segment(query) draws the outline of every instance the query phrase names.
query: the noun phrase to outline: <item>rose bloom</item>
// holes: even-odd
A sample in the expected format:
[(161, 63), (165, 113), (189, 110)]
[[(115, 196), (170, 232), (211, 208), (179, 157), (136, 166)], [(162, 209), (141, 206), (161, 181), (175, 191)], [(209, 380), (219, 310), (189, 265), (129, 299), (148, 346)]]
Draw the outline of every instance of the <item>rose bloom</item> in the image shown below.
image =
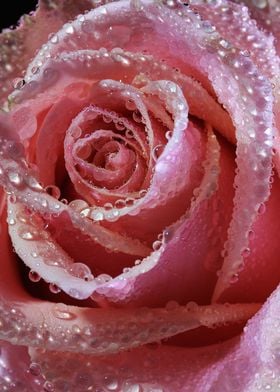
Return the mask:
[(280, 9), (278, 0), (229, 1), (223, 0), (195, 0), (185, 3), (174, 0), (126, 0), (111, 2), (100, 0), (40, 0), (36, 12), (22, 17), (18, 29), (4, 30), (0, 37), (1, 81), (0, 150), (1, 218), (0, 256), (1, 266), (0, 337), (1, 341), (0, 378), (1, 391), (70, 391), (169, 392), (280, 391), (280, 267), (279, 94), (279, 31)]

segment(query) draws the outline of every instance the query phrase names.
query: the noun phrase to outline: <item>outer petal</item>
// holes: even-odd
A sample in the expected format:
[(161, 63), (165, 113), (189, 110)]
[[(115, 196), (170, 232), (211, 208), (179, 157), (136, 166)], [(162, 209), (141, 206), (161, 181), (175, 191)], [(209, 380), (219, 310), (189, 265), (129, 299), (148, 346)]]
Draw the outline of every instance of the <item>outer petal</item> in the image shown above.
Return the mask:
[(26, 69), (31, 60), (38, 51), (42, 44), (47, 41), (48, 37), (50, 38), (50, 34), (56, 31), (67, 21), (71, 20), (79, 14), (95, 6), (94, 1), (88, 0), (73, 1), (45, 0), (39, 0), (39, 7), (35, 13), (23, 16), (17, 29), (13, 30), (8, 29), (4, 30), (0, 37), (0, 45), (1, 49), (0, 54), (1, 66), (0, 81), (1, 85), (0, 98), (1, 105), (7, 100), (7, 96), (14, 88), (13, 84), (17, 85), (21, 83), (22, 72)]
[(279, 340), (278, 336), (279, 316), (279, 288), (271, 297), (255, 317), (249, 321), (241, 337), (221, 344), (197, 349), (193, 349), (158, 346), (147, 347), (116, 355), (106, 357), (92, 358), (56, 352), (48, 352), (44, 350), (31, 350), (31, 356), (41, 364), (47, 376), (51, 377), (54, 384), (64, 382), (67, 387), (80, 391), (84, 387), (107, 388), (107, 390), (119, 390), (127, 392), (138, 391), (149, 392), (153, 391), (178, 392), (250, 392), (270, 390), (277, 391), (280, 379), (279, 368)]

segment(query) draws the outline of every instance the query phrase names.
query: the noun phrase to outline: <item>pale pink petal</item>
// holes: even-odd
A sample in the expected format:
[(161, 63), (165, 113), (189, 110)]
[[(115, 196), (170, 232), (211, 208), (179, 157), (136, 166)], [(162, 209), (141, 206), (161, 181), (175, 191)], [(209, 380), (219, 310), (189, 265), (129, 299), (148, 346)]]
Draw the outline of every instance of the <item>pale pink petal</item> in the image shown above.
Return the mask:
[(92, 0), (82, 0), (78, 2), (72, 1), (62, 1), (56, 0), (52, 1), (46, 0), (39, 0), (39, 7), (36, 12), (22, 17), (18, 26), (15, 30), (5, 29), (0, 36), (1, 55), (2, 59), (0, 80), (1, 84), (0, 101), (3, 105), (7, 99), (8, 94), (13, 90), (14, 86), (18, 86), (22, 84), (22, 72), (25, 71), (28, 65), (41, 46), (49, 39), (52, 39), (52, 33), (58, 30), (66, 22), (74, 18), (80, 13), (92, 8), (96, 6)]
[(147, 392), (154, 391), (177, 392), (251, 392), (271, 390), (277, 390), (280, 381), (279, 366), (279, 339), (278, 335), (279, 317), (279, 288), (255, 316), (249, 321), (240, 338), (206, 347), (194, 349), (162, 345), (145, 347), (114, 355), (92, 358), (70, 353), (49, 352), (43, 349), (31, 349), (30, 354), (32, 358), (40, 363), (45, 373), (55, 384), (63, 381), (68, 388), (73, 387), (76, 391), (81, 391), (86, 387), (105, 388), (109, 390), (119, 389), (124, 392), (139, 391)]

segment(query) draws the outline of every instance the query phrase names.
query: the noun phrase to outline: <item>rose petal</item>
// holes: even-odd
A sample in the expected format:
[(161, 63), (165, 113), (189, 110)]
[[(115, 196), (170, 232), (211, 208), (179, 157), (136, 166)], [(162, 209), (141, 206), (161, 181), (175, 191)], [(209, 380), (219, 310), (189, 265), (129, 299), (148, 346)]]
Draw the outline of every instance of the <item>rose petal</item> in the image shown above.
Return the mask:
[[(46, 374), (55, 382), (63, 380), (69, 388), (73, 387), (77, 392), (92, 385), (96, 388), (106, 388), (114, 386), (124, 391), (163, 391), (178, 392), (182, 391), (207, 392), (254, 392), (258, 390), (277, 390), (280, 379), (279, 368), (279, 349), (278, 328), (279, 299), (279, 288), (271, 297), (253, 319), (250, 320), (245, 328), (241, 338), (198, 349), (160, 346), (146, 347), (115, 355), (92, 358), (70, 353), (49, 352), (43, 349), (30, 350), (32, 358), (40, 363)], [(88, 364), (86, 369), (85, 362)]]
[(36, 52), (42, 44), (46, 42), (48, 38), (54, 41), (54, 36), (50, 36), (50, 34), (62, 27), (63, 23), (72, 19), (80, 13), (96, 6), (91, 0), (82, 0), (78, 2), (71, 1), (71, 5), (68, 1), (59, 1), (39, 0), (39, 7), (35, 13), (23, 16), (20, 21), (19, 27), (15, 30), (5, 29), (0, 37), (1, 56), (4, 60), (1, 66), (1, 74), (0, 78), (1, 84), (0, 103), (3, 104), (7, 99), (8, 94), (13, 90), (14, 86), (19, 85), (22, 83), (20, 78)]

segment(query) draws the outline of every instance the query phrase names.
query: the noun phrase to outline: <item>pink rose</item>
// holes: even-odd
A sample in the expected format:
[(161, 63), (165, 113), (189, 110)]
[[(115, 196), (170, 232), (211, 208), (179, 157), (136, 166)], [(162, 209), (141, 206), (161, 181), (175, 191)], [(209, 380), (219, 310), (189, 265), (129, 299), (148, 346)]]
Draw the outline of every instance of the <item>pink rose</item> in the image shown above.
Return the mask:
[(279, 56), (279, 23), (280, 9), (275, 0), (230, 1), (222, 0), (194, 0), (190, 2), (139, 0), (108, 2), (101, 0), (41, 0), (35, 14), (23, 17), (18, 29), (4, 31), (1, 36), (1, 100), (4, 110), (0, 116), (1, 235), (0, 239), (1, 279), (0, 335), (1, 343), (1, 391), (36, 391), (207, 392), (277, 390), (280, 384), (279, 281), (280, 220), (279, 215)]

